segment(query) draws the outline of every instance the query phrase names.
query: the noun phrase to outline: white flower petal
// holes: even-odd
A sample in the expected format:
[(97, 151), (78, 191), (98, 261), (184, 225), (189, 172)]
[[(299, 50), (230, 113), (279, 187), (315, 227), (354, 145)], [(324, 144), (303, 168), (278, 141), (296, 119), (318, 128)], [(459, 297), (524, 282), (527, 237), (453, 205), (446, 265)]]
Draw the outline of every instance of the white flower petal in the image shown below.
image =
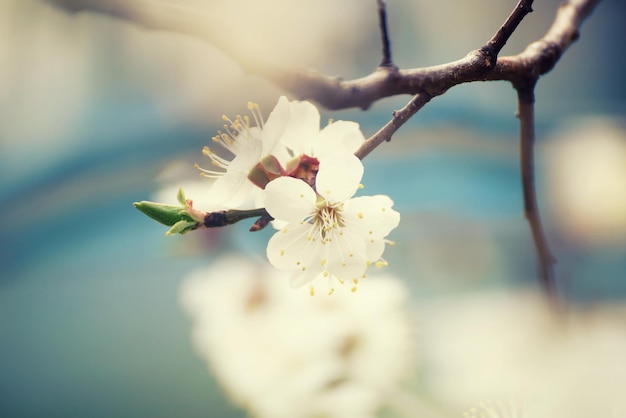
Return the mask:
[(311, 282), (317, 278), (321, 274), (318, 270), (314, 270), (310, 270), (302, 271), (297, 271), (293, 272), (289, 279), (289, 284), (293, 289), (298, 288), (306, 284)]
[(263, 144), (263, 155), (270, 153), (277, 143), (283, 134), (289, 118), (289, 102), (285, 96), (281, 96), (278, 101), (278, 102), (265, 123), (263, 129), (261, 136)]
[(281, 140), (282, 145), (293, 150), (296, 155), (307, 154), (311, 154), (313, 144), (319, 134), (320, 118), (319, 112), (315, 106), (309, 102), (305, 101), (294, 101), (289, 103), (289, 116)]
[(267, 255), (270, 263), (280, 270), (293, 270), (308, 274), (321, 271), (320, 252), (314, 249), (319, 244), (311, 239), (310, 234), (313, 224), (302, 223), (295, 225), (291, 224), (285, 228), (277, 232), (270, 238), (267, 248)]
[(247, 177), (247, 174), (250, 170), (262, 157), (262, 142), (257, 138), (253, 138), (249, 140), (246, 140), (240, 148), (237, 154), (228, 165), (227, 173), (243, 172)]
[(359, 279), (363, 274), (367, 268), (366, 259), (366, 246), (363, 237), (347, 228), (337, 228), (331, 236), (331, 240), (325, 244), (325, 256), (324, 260), (327, 271), (340, 279), (345, 280)]
[(384, 252), (385, 248), (385, 240), (381, 238), (377, 239), (372, 238), (365, 241), (366, 246), (367, 262), (371, 263), (375, 263), (380, 260), (381, 257)]
[(299, 222), (312, 213), (315, 209), (316, 195), (311, 187), (301, 180), (290, 177), (280, 177), (267, 184), (263, 192), (264, 198), (264, 206), (270, 215), (276, 219), (291, 222)]
[(361, 161), (355, 156), (351, 154), (333, 158), (328, 158), (321, 161), (316, 179), (316, 191), (330, 202), (341, 202), (347, 200), (355, 193), (359, 186), (364, 170)]
[(392, 209), (393, 202), (388, 196), (382, 195), (364, 196), (351, 199), (344, 203), (343, 214), (344, 220), (349, 227), (359, 231), (364, 236), (370, 236), (376, 239), (382, 238), (388, 235), (392, 230), (398, 226), (400, 219), (400, 214), (396, 211)]
[(214, 201), (219, 203), (225, 207), (230, 208), (239, 208), (246, 204), (253, 196), (253, 192), (258, 188), (247, 179), (247, 174), (242, 172), (232, 172), (217, 178), (212, 185), (209, 194)]
[(315, 150), (315, 156), (321, 159), (344, 152), (352, 155), (363, 143), (365, 139), (358, 123), (350, 121), (343, 121), (339, 120), (330, 124), (320, 131), (319, 136), (314, 146)]

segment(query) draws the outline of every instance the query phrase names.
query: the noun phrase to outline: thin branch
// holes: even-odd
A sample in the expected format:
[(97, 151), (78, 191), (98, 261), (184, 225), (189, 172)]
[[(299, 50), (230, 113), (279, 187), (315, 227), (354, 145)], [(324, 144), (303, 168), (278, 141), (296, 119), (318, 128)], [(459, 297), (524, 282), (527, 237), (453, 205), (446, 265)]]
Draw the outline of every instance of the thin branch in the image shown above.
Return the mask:
[(537, 254), (539, 265), (541, 282), (545, 292), (556, 307), (556, 292), (553, 265), (556, 261), (550, 251), (541, 221), (536, 194), (534, 170), (534, 144), (535, 140), (534, 119), (534, 84), (523, 88), (518, 88), (518, 115), (520, 122), (520, 158), (525, 216), (529, 223)]
[(496, 57), (504, 46), (510, 37), (527, 14), (533, 11), (532, 6), (533, 0), (520, 0), (505, 22), (487, 44), (482, 49), (487, 51)]
[(511, 14), (487, 44), (459, 60), (438, 66), (391, 71), (386, 67), (380, 67), (366, 77), (343, 81), (336, 77), (331, 77), (314, 70), (285, 68), (243, 55), (219, 22), (204, 14), (169, 3), (141, 0), (48, 0), (73, 12), (90, 11), (112, 15), (153, 30), (163, 30), (190, 35), (208, 42), (224, 52), (241, 65), (243, 69), (266, 78), (301, 99), (310, 99), (331, 110), (356, 107), (366, 109), (382, 98), (403, 94), (414, 95), (425, 92), (432, 96), (440, 95), (455, 85), (474, 81), (503, 80), (514, 82), (521, 77), (530, 73), (541, 75), (551, 70), (563, 53), (578, 36), (578, 30), (584, 19), (589, 15), (600, 0), (568, 0), (560, 6), (552, 26), (540, 40), (531, 44), (519, 55), (495, 58), (519, 23), (530, 10), (531, 1), (520, 1)]
[(378, 8), (379, 21), (380, 33), (381, 31), (382, 49), (383, 57), (379, 67), (386, 67), (395, 68), (395, 67), (392, 61), (391, 55), (390, 40), (388, 32), (387, 18), (386, 13), (386, 5), (384, 0), (377, 0)]
[(427, 103), (433, 98), (425, 92), (414, 96), (402, 109), (393, 112), (393, 116), (391, 120), (364, 142), (360, 148), (354, 153), (359, 159), (363, 159), (381, 143), (390, 141), (393, 134), (409, 119), (416, 113)]

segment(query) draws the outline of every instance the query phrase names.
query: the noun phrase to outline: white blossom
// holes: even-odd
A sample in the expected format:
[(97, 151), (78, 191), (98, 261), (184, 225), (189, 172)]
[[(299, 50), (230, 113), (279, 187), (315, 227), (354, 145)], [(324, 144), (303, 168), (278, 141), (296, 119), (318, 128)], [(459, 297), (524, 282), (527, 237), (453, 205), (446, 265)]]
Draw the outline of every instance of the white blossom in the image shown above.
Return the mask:
[(252, 120), (247, 116), (237, 116), (234, 121), (224, 115), (224, 131), (218, 131), (217, 135), (213, 137), (213, 141), (232, 155), (232, 160), (220, 155), (207, 146), (203, 149), (203, 153), (210, 158), (212, 165), (217, 168), (213, 170), (201, 169), (204, 176), (216, 179), (209, 192), (212, 198), (219, 201), (224, 205), (231, 208), (236, 208), (254, 201), (254, 195), (258, 189), (248, 178), (249, 172), (260, 161), (262, 157), (270, 153), (285, 128), (289, 112), (287, 99), (282, 96), (266, 122), (264, 121), (257, 104), (249, 102), (248, 107), (252, 115)]
[(328, 157), (332, 158), (342, 154), (353, 154), (362, 145), (365, 140), (358, 123), (340, 120), (330, 123), (320, 131), (320, 114), (318, 110), (312, 103), (305, 101), (290, 101), (288, 105), (288, 117), (273, 153), (285, 166), (292, 159), (305, 155), (321, 161)]
[[(248, 103), (248, 108), (253, 118), (237, 115), (234, 120), (223, 116), (226, 125), (212, 139), (222, 149), (217, 151), (207, 146), (202, 151), (210, 159), (214, 169), (200, 169), (204, 176), (215, 179), (210, 192), (211, 199), (220, 202), (224, 207), (239, 208), (243, 206), (255, 206), (257, 193), (266, 184), (255, 184), (249, 177), (252, 170), (267, 156), (273, 155), (281, 165), (282, 172), (276, 175), (292, 175), (296, 176), (315, 175), (319, 161), (327, 157), (354, 153), (365, 140), (357, 122), (337, 121), (320, 130), (320, 113), (314, 105), (305, 101), (290, 101), (282, 95), (265, 123), (258, 105), (253, 103)], [(306, 157), (314, 163), (310, 174), (297, 172), (302, 169), (299, 163), (300, 157)], [(230, 157), (221, 154), (225, 151)]]
[(612, 411), (624, 411), (624, 389), (626, 385), (626, 366), (622, 358), (626, 350), (626, 309), (619, 305), (596, 306), (585, 309), (573, 306), (559, 316), (548, 310), (544, 299), (540, 293), (517, 289), (513, 293), (493, 292), (460, 296), (421, 306), (420, 315), (429, 319), (423, 323), (420, 346), (423, 362), (428, 373), (425, 379), (429, 392), (440, 401), (461, 407), (474, 404), (478, 400), (515, 398), (524, 403), (524, 418), (542, 418), (565, 417), (571, 418), (608, 417)]
[(626, 241), (626, 130), (621, 121), (591, 117), (572, 121), (547, 144), (542, 164), (547, 183), (545, 197), (550, 218), (549, 223), (568, 240), (582, 246), (614, 247), (623, 247)]
[(414, 371), (413, 324), (408, 308), (409, 296), (404, 284), (393, 276), (368, 277), (368, 284), (356, 296), (341, 291), (331, 298), (311, 298), (305, 293), (291, 291), (284, 283), (288, 276), (265, 263), (257, 263), (241, 256), (226, 256), (209, 267), (192, 272), (183, 282), (180, 293), (182, 305), (193, 321), (193, 341), (195, 347), (233, 403), (248, 410), (253, 416), (267, 418), (309, 418), (323, 416), (329, 418), (374, 418), (377, 411)]
[(280, 270), (292, 271), (290, 283), (295, 287), (311, 282), (318, 276), (328, 279), (330, 293), (334, 291), (334, 281), (351, 281), (353, 291), (360, 279), (364, 278), (367, 267), (372, 264), (385, 265), (381, 257), (388, 242), (385, 238), (399, 223), (400, 214), (392, 209), (393, 202), (388, 196), (380, 195), (351, 198), (359, 188), (363, 170), (361, 162), (353, 154), (335, 158), (328, 158), (321, 161), (315, 181), (315, 190), (303, 180), (287, 177), (279, 177), (267, 185), (263, 194), (265, 207), (269, 214), (287, 225), (272, 236), (267, 247), (267, 255), (270, 262)]

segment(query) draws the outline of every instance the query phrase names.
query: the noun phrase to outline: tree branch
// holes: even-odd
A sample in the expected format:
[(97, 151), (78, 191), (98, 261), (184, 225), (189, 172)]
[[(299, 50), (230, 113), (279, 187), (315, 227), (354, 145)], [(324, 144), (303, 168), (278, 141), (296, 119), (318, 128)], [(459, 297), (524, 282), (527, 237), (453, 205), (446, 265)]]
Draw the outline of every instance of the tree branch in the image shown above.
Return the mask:
[(409, 119), (416, 113), (427, 103), (433, 98), (426, 93), (421, 93), (414, 96), (412, 100), (400, 110), (394, 111), (392, 119), (373, 135), (365, 141), (359, 149), (354, 154), (361, 160), (377, 147), (377, 146), (386, 141), (390, 141), (393, 134)]
[(389, 67), (397, 69), (392, 61), (391, 54), (390, 41), (388, 31), (387, 21), (386, 14), (386, 5), (384, 0), (377, 0), (378, 8), (379, 21), (379, 25), (381, 33), (382, 47), (383, 57), (379, 67)]
[(520, 122), (520, 159), (524, 206), (525, 216), (529, 223), (539, 263), (540, 279), (544, 290), (552, 302), (553, 306), (557, 306), (556, 293), (553, 265), (556, 261), (549, 249), (540, 217), (536, 194), (534, 170), (534, 144), (535, 140), (534, 119), (534, 84), (524, 87), (517, 88), (518, 96), (518, 115)]
[(153, 30), (162, 30), (185, 34), (207, 41), (239, 63), (244, 70), (264, 77), (301, 99), (310, 99), (331, 110), (356, 107), (367, 109), (375, 102), (383, 98), (403, 94), (414, 95), (425, 92), (432, 96), (440, 95), (455, 85), (474, 81), (503, 80), (514, 82), (520, 77), (530, 73), (541, 75), (551, 70), (562, 54), (578, 36), (578, 28), (600, 0), (568, 0), (560, 6), (552, 26), (541, 39), (531, 44), (519, 55), (496, 58), (501, 49), (525, 15), (531, 11), (532, 0), (520, 0), (511, 14), (487, 44), (459, 60), (438, 66), (400, 70), (390, 67), (381, 66), (365, 77), (346, 81), (322, 74), (314, 70), (286, 68), (271, 63), (254, 60), (241, 54), (219, 22), (207, 15), (172, 4), (146, 0), (47, 0), (72, 12), (91, 11), (115, 16)]
[(494, 57), (497, 56), (515, 30), (527, 14), (533, 11), (532, 6), (533, 0), (526, 1), (520, 0), (505, 22), (491, 39), (482, 49), (491, 53)]

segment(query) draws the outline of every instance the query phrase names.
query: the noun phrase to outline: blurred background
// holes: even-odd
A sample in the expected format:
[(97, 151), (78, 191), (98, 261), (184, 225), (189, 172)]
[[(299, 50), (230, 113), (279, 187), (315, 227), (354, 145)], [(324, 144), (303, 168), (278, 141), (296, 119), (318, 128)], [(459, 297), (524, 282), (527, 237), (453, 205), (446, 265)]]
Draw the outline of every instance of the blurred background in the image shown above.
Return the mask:
[[(179, 289), (186, 275), (235, 251), (261, 260), (270, 231), (249, 234), (245, 224), (206, 234), (164, 237), (165, 229), (131, 207), (134, 201), (153, 199), (158, 190), (198, 176), (192, 164), (205, 162), (200, 151), (221, 126), (221, 116), (243, 113), (249, 99), (259, 103), (266, 118), (281, 94), (290, 95), (242, 68), (210, 44), (181, 34), (151, 31), (121, 20), (93, 13), (70, 14), (53, 1), (1, 0), (0, 9), (0, 417), (243, 417), (247, 411), (231, 404), (194, 349), (190, 335), (191, 323), (179, 303)], [(414, 306), (477, 292), (535, 286), (537, 271), (533, 244), (523, 213), (519, 172), (515, 90), (507, 83), (477, 83), (459, 86), (437, 98), (364, 161), (366, 194), (388, 193), (402, 217), (401, 226), (390, 236), (398, 245), (387, 250), (388, 271), (403, 279)], [(621, 304), (626, 294), (626, 62), (624, 49), (626, 4), (605, 0), (582, 26), (581, 36), (552, 71), (540, 80), (537, 90), (537, 184), (546, 233), (557, 260), (558, 288), (565, 298), (582, 307)], [(307, 66), (353, 79), (370, 73), (381, 59), (375, 1), (291, 1), (285, 0), (220, 2), (192, 0), (176, 2), (219, 21), (243, 54), (289, 65)], [(515, 1), (387, 1), (394, 62), (401, 68), (428, 66), (455, 60), (485, 43), (512, 9)], [(536, 4), (502, 52), (513, 55), (545, 33), (560, 2), (553, 0)], [(409, 97), (382, 99), (369, 110), (322, 111), (322, 117), (359, 121), (366, 137), (376, 132)]]

